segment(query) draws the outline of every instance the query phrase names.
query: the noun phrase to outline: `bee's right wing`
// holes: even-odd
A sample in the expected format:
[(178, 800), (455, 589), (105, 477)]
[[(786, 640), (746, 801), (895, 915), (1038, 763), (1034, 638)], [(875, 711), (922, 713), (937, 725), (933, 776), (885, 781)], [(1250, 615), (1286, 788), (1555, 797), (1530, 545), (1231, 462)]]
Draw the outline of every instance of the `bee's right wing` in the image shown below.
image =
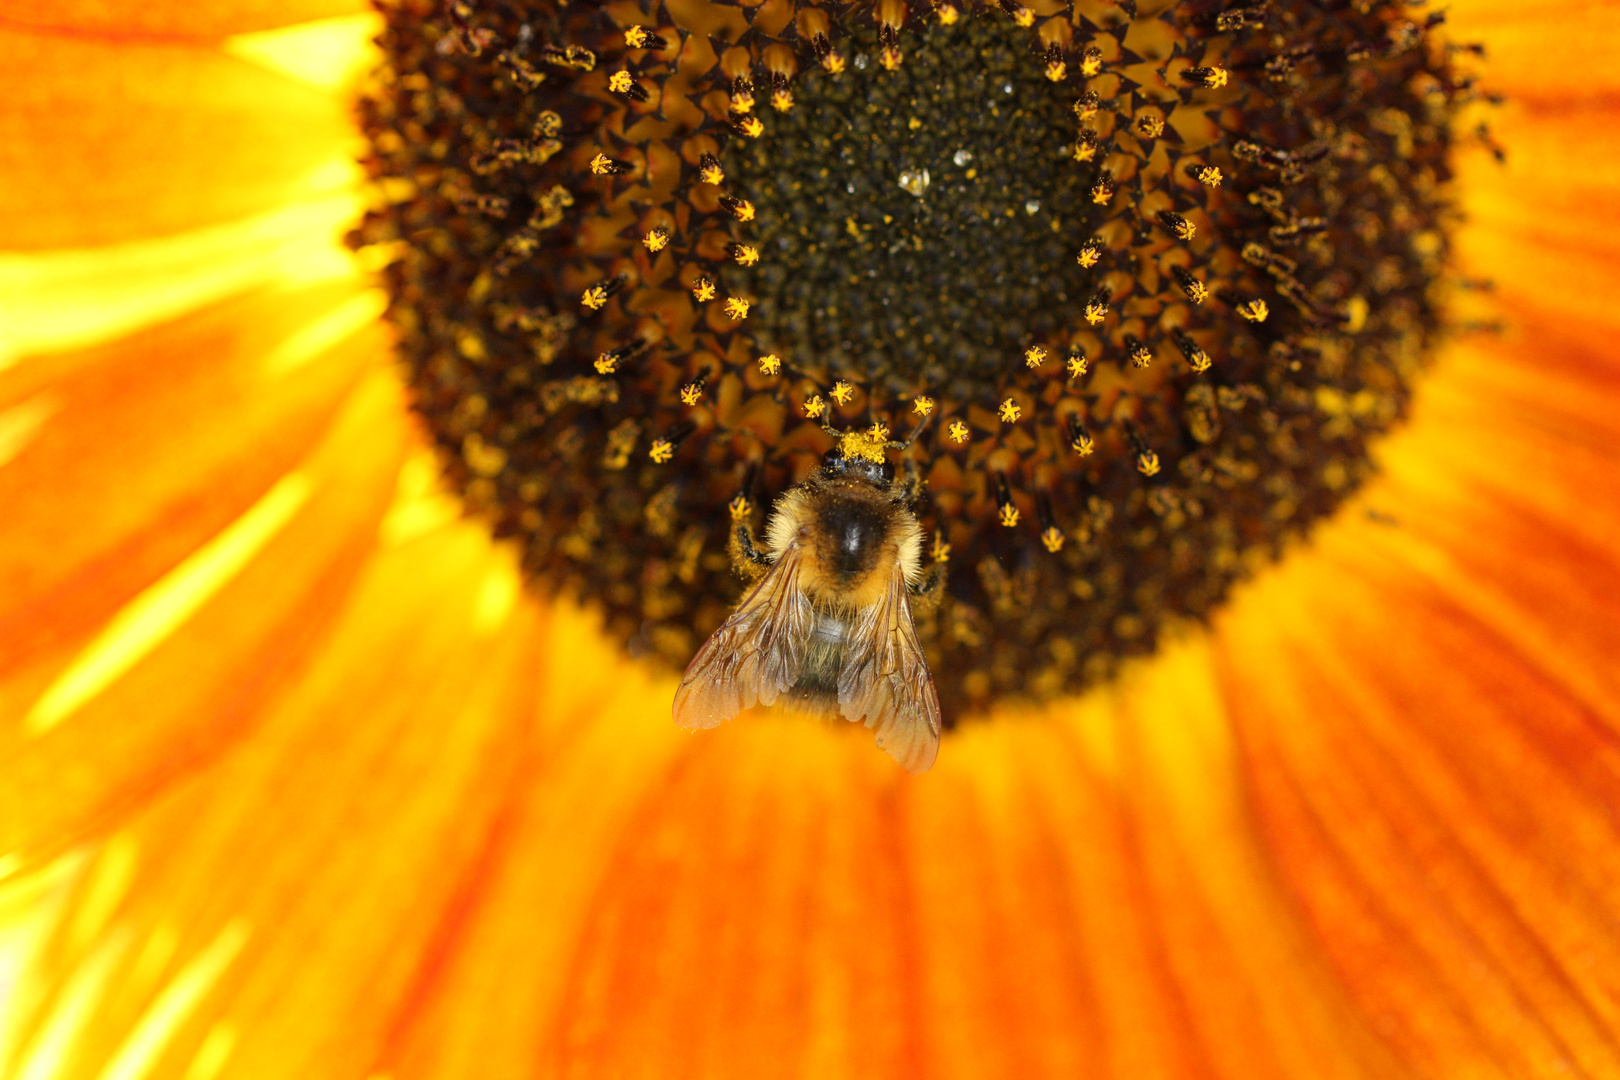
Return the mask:
[(866, 727), (876, 729), (876, 743), (913, 775), (927, 771), (935, 761), (941, 736), (941, 715), (936, 691), (912, 621), (902, 572), (896, 567), (883, 595), (860, 614), (849, 638), (839, 680), (839, 704), (845, 719), (854, 722), (864, 718)]
[(688, 665), (676, 695), (673, 710), (676, 723), (688, 729), (709, 729), (729, 720), (756, 704), (772, 705), (799, 678), (813, 621), (812, 608), (800, 584), (802, 562), (800, 546), (791, 544), (727, 620), (711, 636)]

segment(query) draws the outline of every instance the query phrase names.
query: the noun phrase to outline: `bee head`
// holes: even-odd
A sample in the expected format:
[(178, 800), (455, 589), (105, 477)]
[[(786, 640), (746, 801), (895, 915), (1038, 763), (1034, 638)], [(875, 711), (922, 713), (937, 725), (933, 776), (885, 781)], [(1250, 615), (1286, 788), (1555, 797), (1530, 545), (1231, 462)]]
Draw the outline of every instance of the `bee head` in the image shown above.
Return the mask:
[(864, 480), (878, 487), (887, 487), (893, 480), (893, 467), (885, 461), (874, 462), (866, 458), (846, 456), (840, 449), (834, 449), (823, 455), (822, 468), (828, 477), (852, 477)]
[(887, 428), (875, 423), (869, 431), (841, 432), (827, 429), (837, 440), (835, 447), (823, 456), (822, 469), (828, 477), (852, 477), (865, 480), (876, 486), (886, 488), (893, 480), (893, 470), (887, 459), (887, 451), (890, 445)]

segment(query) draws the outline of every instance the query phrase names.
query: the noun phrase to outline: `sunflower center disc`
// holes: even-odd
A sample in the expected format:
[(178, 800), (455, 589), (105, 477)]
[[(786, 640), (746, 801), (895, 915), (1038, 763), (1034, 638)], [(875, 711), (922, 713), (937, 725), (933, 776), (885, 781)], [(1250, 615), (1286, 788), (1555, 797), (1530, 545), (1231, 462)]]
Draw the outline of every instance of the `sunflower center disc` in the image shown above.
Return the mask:
[(1085, 195), (1089, 172), (1068, 165), (1069, 102), (1041, 73), (1026, 32), (1004, 21), (979, 18), (926, 29), (893, 73), (879, 66), (877, 36), (868, 26), (852, 34), (850, 67), (835, 77), (815, 68), (795, 86), (796, 107), (772, 120), (766, 138), (732, 142), (729, 165), (759, 210), (762, 262), (750, 271), (732, 273), (741, 290), (760, 297), (759, 337), (803, 365), (895, 381), (896, 388), (947, 387), (963, 377), (994, 375), (1032, 339), (1041, 339), (1059, 326), (1059, 314), (1080, 300), (1084, 281), (1073, 254), (1091, 228)]
[(1470, 85), (1406, 3), (1087, 0), (1044, 14), (1017, 3), (835, 6), (702, 0), (625, 6), (537, 0), (400, 0), (386, 6), (385, 64), (363, 109), (377, 199), (353, 240), (384, 270), (413, 402), (435, 440), (447, 479), (497, 535), (515, 539), (538, 586), (585, 597), (629, 650), (683, 668), (745, 592), (727, 548), (735, 516), (763, 528), (773, 501), (816, 470), (836, 428), (917, 434), (892, 460), (915, 477), (930, 560), (947, 564), (941, 602), (916, 622), (948, 721), (1012, 698), (1046, 698), (1106, 679), (1123, 658), (1150, 653), (1169, 627), (1206, 619), (1239, 580), (1337, 508), (1371, 470), (1368, 446), (1399, 419), (1442, 322), (1451, 122)]

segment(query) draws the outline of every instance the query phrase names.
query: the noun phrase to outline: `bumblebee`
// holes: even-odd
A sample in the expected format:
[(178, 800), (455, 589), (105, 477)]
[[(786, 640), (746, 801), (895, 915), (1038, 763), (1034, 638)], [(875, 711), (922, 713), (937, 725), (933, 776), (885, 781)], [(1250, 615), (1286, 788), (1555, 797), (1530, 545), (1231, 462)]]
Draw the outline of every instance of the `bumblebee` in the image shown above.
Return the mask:
[(923, 567), (923, 531), (913, 509), (920, 485), (913, 470), (897, 485), (886, 453), (894, 444), (878, 431), (840, 434), (818, 473), (778, 498), (767, 528), (763, 552), (746, 520), (735, 523), (729, 545), (736, 569), (755, 584), (728, 619), (699, 650), (687, 668), (674, 700), (674, 720), (685, 729), (711, 729), (757, 704), (778, 705), (829, 718), (839, 716), (875, 729), (877, 744), (912, 774), (925, 772), (935, 761), (942, 728), (938, 697), (913, 624), (912, 603), (935, 605), (942, 591), (944, 563)]

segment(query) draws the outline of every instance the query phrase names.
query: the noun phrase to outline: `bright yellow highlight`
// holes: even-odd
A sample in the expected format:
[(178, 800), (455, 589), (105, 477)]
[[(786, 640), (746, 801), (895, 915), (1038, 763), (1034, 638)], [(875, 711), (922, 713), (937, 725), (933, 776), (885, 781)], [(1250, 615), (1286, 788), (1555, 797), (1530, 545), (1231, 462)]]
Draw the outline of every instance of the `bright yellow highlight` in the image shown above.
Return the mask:
[(309, 497), (314, 487), (307, 475), (290, 472), (245, 513), (154, 584), (124, 606), (35, 703), (23, 721), (26, 731), (36, 735), (50, 730), (141, 660), (242, 570), (289, 521)]
[(376, 322), (388, 306), (388, 294), (381, 289), (370, 289), (345, 302), (332, 311), (297, 330), (267, 353), (260, 364), (263, 374), (271, 378), (281, 377), (302, 367), (353, 335)]
[(360, 175), (352, 160), (334, 160), (310, 178), (311, 200), (236, 222), (171, 236), (94, 248), (0, 255), (0, 371), (28, 354), (93, 345), (198, 308), (227, 296), (266, 284), (303, 284), (355, 276), (357, 257), (344, 249), (340, 237), (363, 212), (362, 200), (352, 188)]
[(355, 84), (360, 77), (377, 66), (382, 54), (372, 41), (383, 29), (383, 18), (373, 13), (331, 18), (277, 29), (234, 35), (222, 43), (224, 52), (326, 92), (337, 92)]
[(186, 965), (146, 1012), (121, 1048), (102, 1072), (97, 1080), (143, 1080), (174, 1034), (207, 995), (245, 944), (249, 935), (247, 923), (237, 919), (226, 926), (205, 951)]
[(474, 605), (472, 624), (473, 632), (481, 636), (488, 636), (501, 628), (516, 605), (519, 596), (521, 583), (516, 568), (504, 559), (499, 559), (492, 565), (480, 586)]
[(1010, 423), (1020, 420), (1022, 409), (1014, 399), (1008, 398), (1003, 401), (998, 410), (998, 414), (1003, 422)]
[(461, 512), (460, 501), (444, 491), (440, 483), (440, 467), (432, 451), (424, 449), (406, 459), (400, 468), (394, 498), (379, 525), (379, 542), (386, 547), (397, 546), (457, 520)]
[(60, 401), (49, 392), (36, 394), (9, 408), (0, 412), (0, 467), (4, 465), (19, 455), (36, 436), (43, 426), (60, 407)]
[(841, 406), (849, 403), (854, 393), (854, 387), (846, 381), (840, 380), (830, 389), (830, 396)]

